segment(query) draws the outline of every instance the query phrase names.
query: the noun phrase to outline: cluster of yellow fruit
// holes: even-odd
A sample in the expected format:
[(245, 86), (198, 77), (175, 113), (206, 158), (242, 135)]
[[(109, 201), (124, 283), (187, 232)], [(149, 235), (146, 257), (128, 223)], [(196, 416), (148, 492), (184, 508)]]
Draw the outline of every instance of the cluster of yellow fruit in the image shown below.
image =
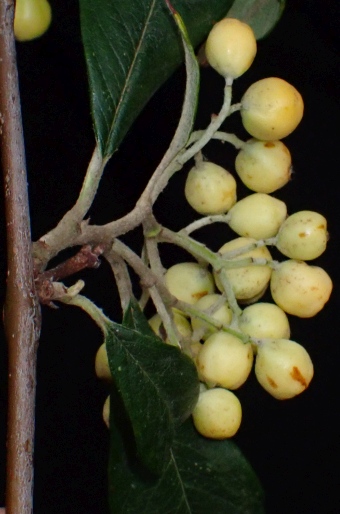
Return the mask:
[[(332, 282), (328, 274), (320, 267), (306, 262), (317, 258), (325, 251), (328, 239), (327, 222), (324, 216), (314, 211), (303, 210), (287, 216), (287, 204), (269, 195), (289, 182), (291, 173), (291, 154), (281, 139), (291, 133), (299, 123), (303, 114), (303, 102), (300, 94), (294, 87), (280, 78), (270, 77), (259, 81), (250, 86), (241, 100), (241, 114), (243, 125), (252, 138), (242, 145), (235, 162), (236, 174), (252, 193), (237, 202), (237, 181), (230, 172), (211, 162), (200, 161), (188, 173), (185, 188), (186, 200), (200, 214), (206, 216), (226, 214), (226, 220), (237, 237), (225, 243), (216, 254), (226, 263), (212, 270), (198, 262), (181, 262), (168, 269), (164, 277), (165, 285), (174, 297), (193, 308), (172, 311), (180, 346), (194, 359), (201, 384), (200, 396), (192, 414), (196, 429), (206, 437), (220, 439), (232, 437), (240, 427), (242, 415), (241, 404), (234, 392), (247, 380), (255, 360), (255, 374), (260, 385), (276, 399), (288, 399), (300, 394), (309, 386), (314, 372), (310, 356), (300, 344), (290, 339), (290, 326), (287, 314), (303, 318), (311, 317), (318, 313), (329, 299), (332, 289)], [(252, 29), (238, 20), (226, 18), (215, 25), (206, 41), (206, 55), (209, 63), (226, 78), (235, 79), (248, 69), (256, 55), (256, 42)], [(110, 378), (105, 345), (98, 350), (96, 361), (96, 373), (103, 378)], [(168, 342), (159, 313), (148, 320), (154, 332)], [(289, 259), (278, 262), (273, 260), (268, 246), (273, 246)], [(271, 294), (271, 301), (257, 303), (268, 289)], [(108, 424), (107, 401), (104, 416)]]
[[(240, 426), (242, 414), (240, 402), (232, 391), (239, 388), (249, 376), (255, 356), (255, 373), (258, 381), (273, 397), (280, 399), (292, 398), (307, 388), (313, 376), (313, 364), (306, 350), (297, 342), (290, 340), (290, 328), (287, 314), (305, 318), (313, 316), (321, 310), (331, 295), (332, 281), (323, 269), (304, 262), (319, 257), (325, 250), (328, 238), (326, 219), (320, 213), (304, 210), (288, 216), (285, 203), (269, 195), (289, 182), (291, 174), (291, 156), (289, 150), (280, 139), (290, 134), (302, 119), (304, 106), (301, 95), (292, 85), (277, 77), (269, 77), (252, 84), (241, 99), (241, 116), (243, 125), (252, 138), (242, 145), (235, 162), (236, 174), (253, 193), (237, 202), (236, 180), (230, 172), (211, 162), (201, 161), (189, 171), (185, 186), (185, 196), (190, 205), (199, 213), (206, 216), (228, 213), (227, 220), (233, 231), (239, 236), (223, 245), (218, 252), (229, 261), (243, 260), (239, 267), (222, 269), (218, 274), (196, 263), (179, 263), (166, 272), (165, 279), (168, 289), (177, 298), (194, 305), (223, 324), (224, 330), (218, 330), (200, 319), (192, 316), (190, 325), (176, 313), (174, 319), (179, 331), (187, 338), (200, 339), (195, 362), (203, 386), (193, 414), (194, 423), (198, 431), (205, 436), (218, 439), (233, 436)], [(226, 18), (214, 26), (206, 41), (206, 56), (210, 65), (226, 78), (236, 79), (251, 66), (256, 54), (256, 41), (251, 28), (238, 20)], [(228, 304), (226, 288), (230, 288), (238, 304), (248, 304), (241, 313), (233, 311)], [(278, 263), (273, 262), (268, 245), (275, 246), (288, 260)], [(273, 303), (263, 302), (255, 303), (263, 296), (269, 285)], [(250, 336), (248, 343), (236, 332)], [(221, 294), (215, 294), (216, 286)]]

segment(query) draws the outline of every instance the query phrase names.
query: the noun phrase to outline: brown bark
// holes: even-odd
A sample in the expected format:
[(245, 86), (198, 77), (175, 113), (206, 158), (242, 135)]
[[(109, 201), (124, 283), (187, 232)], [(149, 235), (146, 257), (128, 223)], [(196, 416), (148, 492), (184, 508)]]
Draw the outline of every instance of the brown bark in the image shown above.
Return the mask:
[(6, 514), (31, 514), (33, 510), (33, 459), (34, 437), (34, 419), (36, 376), (36, 356), (40, 325), (39, 307), (34, 285), (32, 255), (25, 158), (16, 59), (15, 43), (13, 33), (14, 0), (0, 0), (0, 123), (2, 163), (4, 183), (4, 195), (7, 241), (7, 265), (8, 269), (6, 298), (4, 316), (6, 335), (8, 346), (8, 385), (9, 395), (7, 457)]

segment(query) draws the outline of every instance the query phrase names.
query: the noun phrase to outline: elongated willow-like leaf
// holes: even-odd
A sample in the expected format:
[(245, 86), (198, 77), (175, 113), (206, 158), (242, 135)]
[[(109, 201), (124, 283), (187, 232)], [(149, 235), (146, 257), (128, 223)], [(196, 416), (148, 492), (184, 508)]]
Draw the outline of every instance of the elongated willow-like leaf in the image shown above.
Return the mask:
[[(126, 0), (122, 1), (108, 0), (80, 0), (81, 27), (89, 78), (92, 112), (95, 134), (103, 156), (108, 157), (116, 150), (133, 122), (149, 99), (185, 58), (179, 35), (165, 0)], [(244, 20), (252, 26), (258, 38), (264, 37), (275, 25), (281, 15), (284, 5), (284, 0), (183, 0), (173, 0), (173, 6), (183, 19), (193, 46), (197, 45), (204, 40), (214, 23), (227, 14)]]
[(189, 415), (196, 403), (198, 397), (199, 385), (196, 369), (192, 361), (177, 348), (167, 345), (151, 331), (150, 327), (146, 327), (147, 322), (136, 304), (131, 304), (124, 318), (124, 325), (120, 325), (113, 322), (107, 325), (106, 345), (111, 373), (122, 399), (132, 426), (139, 456), (144, 465), (156, 473), (160, 473), (168, 461), (175, 430)]
[(285, 5), (285, 0), (234, 0), (234, 3), (228, 13), (228, 16), (238, 18), (251, 26), (257, 39), (261, 39), (267, 36), (272, 30), (282, 15)]
[[(122, 1), (108, 0), (80, 0), (81, 26), (89, 77), (92, 112), (95, 134), (103, 156), (110, 156), (117, 148), (135, 119), (152, 95), (184, 59), (184, 54), (179, 33), (165, 0), (126, 0)], [(234, 0), (216, 0), (209, 2), (205, 0), (174, 0), (173, 5), (182, 18), (194, 47), (203, 40), (215, 22), (225, 15)]]
[(215, 441), (205, 439), (196, 432), (191, 421), (187, 420), (176, 432), (169, 459), (160, 477), (153, 476), (145, 470), (136, 458), (129, 439), (129, 430), (124, 423), (124, 414), (119, 414), (119, 409), (114, 396), (111, 405), (112, 415), (110, 419), (111, 429), (111, 451), (109, 469), (109, 499), (112, 514), (211, 514), (211, 512), (231, 514), (264, 514), (263, 494), (258, 480), (252, 468), (235, 444), (231, 440)]

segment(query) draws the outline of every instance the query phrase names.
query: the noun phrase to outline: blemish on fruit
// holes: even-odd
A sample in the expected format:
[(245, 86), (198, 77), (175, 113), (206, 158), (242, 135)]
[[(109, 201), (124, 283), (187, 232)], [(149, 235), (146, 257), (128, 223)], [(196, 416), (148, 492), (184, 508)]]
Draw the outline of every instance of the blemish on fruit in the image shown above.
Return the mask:
[(291, 371), (290, 375), (293, 379), (293, 380), (297, 381), (305, 388), (307, 388), (308, 384), (298, 368), (295, 366), (294, 366)]
[(207, 295), (208, 293), (208, 291), (201, 291), (203, 292), (193, 293), (191, 296), (196, 299), (198, 300), (203, 297)]
[(271, 377), (267, 376), (268, 383), (269, 383), (271, 387), (276, 388), (279, 386), (276, 383)]
[(271, 141), (269, 141), (265, 143), (264, 146), (268, 148), (270, 148), (275, 147), (275, 143)]

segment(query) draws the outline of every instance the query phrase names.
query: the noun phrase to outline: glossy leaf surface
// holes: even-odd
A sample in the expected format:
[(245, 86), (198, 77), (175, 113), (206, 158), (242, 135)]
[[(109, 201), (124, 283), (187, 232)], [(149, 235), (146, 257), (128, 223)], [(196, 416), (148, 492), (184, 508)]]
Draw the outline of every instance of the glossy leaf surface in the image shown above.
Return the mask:
[[(115, 151), (138, 114), (152, 95), (184, 59), (184, 53), (178, 29), (164, 0), (126, 0), (119, 2), (108, 0), (80, 0), (82, 36), (89, 75), (91, 102), (95, 134), (103, 155), (108, 157)], [(173, 5), (181, 15), (187, 28), (193, 45), (197, 45), (205, 37), (215, 21), (223, 17), (231, 6), (233, 0), (217, 0), (210, 2), (203, 0), (174, 0)]]
[[(91, 103), (95, 134), (103, 156), (110, 156), (117, 149), (133, 122), (149, 99), (185, 58), (178, 29), (164, 0), (124, 0), (124, 2), (115, 2), (111, 0), (80, 0), (81, 27), (89, 78)], [(252, 25), (258, 37), (262, 37), (270, 31), (276, 23), (283, 10), (284, 0), (235, 0), (215, 0), (211, 3), (204, 0), (173, 0), (173, 5), (182, 18), (194, 47), (204, 40), (214, 23), (228, 14), (241, 18)], [(233, 4), (233, 11), (229, 10)]]
[(272, 30), (282, 15), (285, 5), (285, 0), (235, 0), (228, 14), (228, 16), (234, 17), (239, 19), (250, 25), (253, 29), (256, 37), (256, 39), (261, 39), (267, 36)]

